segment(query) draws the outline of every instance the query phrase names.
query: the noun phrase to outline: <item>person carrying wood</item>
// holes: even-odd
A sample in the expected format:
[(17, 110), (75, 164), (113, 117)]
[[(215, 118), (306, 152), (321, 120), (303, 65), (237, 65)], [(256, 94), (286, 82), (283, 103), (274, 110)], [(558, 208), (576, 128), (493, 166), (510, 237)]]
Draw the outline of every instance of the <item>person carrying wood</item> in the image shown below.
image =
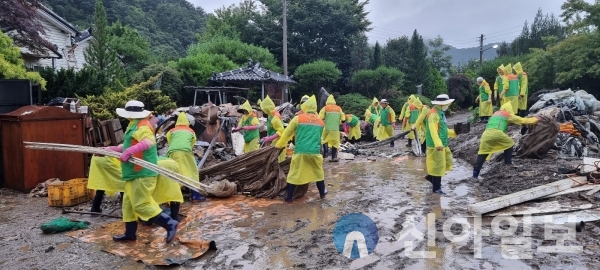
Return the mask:
[(156, 165), (158, 160), (156, 142), (151, 124), (148, 120), (150, 112), (144, 109), (144, 105), (141, 101), (131, 100), (126, 103), (125, 108), (118, 108), (116, 111), (118, 115), (129, 120), (130, 122), (124, 135), (124, 140), (122, 148), (122, 153), (120, 157), (122, 172), (122, 178), (125, 183), (124, 194), (122, 206), (123, 218), (125, 225), (125, 233), (121, 235), (113, 236), (114, 241), (136, 240), (137, 222), (138, 218), (144, 221), (149, 221), (162, 227), (167, 231), (166, 242), (169, 243), (174, 239), (177, 231), (178, 222), (162, 211), (157, 202), (153, 199), (152, 194), (156, 186), (157, 177), (157, 173), (129, 162), (127, 161), (132, 157), (139, 158)]
[(537, 123), (539, 119), (537, 117), (523, 118), (515, 115), (510, 102), (507, 102), (491, 117), (480, 140), (478, 155), (474, 168), (472, 177), (477, 180), (478, 178), (482, 167), (485, 161), (490, 159), (493, 153), (504, 151), (504, 164), (508, 165), (512, 165), (512, 157), (514, 142), (506, 133), (509, 124), (526, 125), (532, 125)]
[(319, 114), (320, 118), (324, 121), (325, 125), (323, 131), (322, 138), (323, 156), (327, 158), (329, 151), (329, 147), (331, 147), (331, 162), (338, 162), (339, 160), (337, 156), (338, 150), (340, 147), (340, 125), (346, 120), (345, 115), (341, 108), (342, 107), (337, 106), (333, 95), (329, 95), (326, 102), (326, 106), (322, 108)]
[(346, 114), (345, 117), (346, 117), (346, 121), (344, 126), (345, 128), (345, 133), (348, 134), (348, 140), (352, 143), (356, 143), (361, 137), (360, 121), (358, 117), (352, 114)]
[[(267, 114), (267, 137), (261, 139), (261, 144), (269, 144), (275, 146), (284, 130), (283, 124), (281, 116), (277, 110), (275, 105), (271, 98), (267, 94), (267, 97), (261, 102), (260, 106), (261, 110)], [(281, 162), (286, 159), (286, 151), (284, 150), (279, 154), (278, 161)]]
[(254, 114), (249, 102), (247, 101), (243, 104), (242, 104), (238, 110), (238, 112), (243, 114), (240, 120), (238, 127), (234, 128), (233, 131), (234, 132), (242, 131), (244, 138), (244, 153), (248, 153), (259, 149), (259, 139), (260, 135), (259, 130), (260, 123), (255, 113)]
[(449, 98), (447, 94), (437, 95), (435, 100), (432, 101), (433, 107), (428, 113), (426, 117), (426, 166), (428, 175), (426, 177), (432, 184), (432, 192), (442, 195), (445, 195), (441, 188), (441, 178), (445, 176), (446, 172), (452, 170), (453, 162), (452, 157), (452, 153), (449, 147), (449, 138), (457, 137), (453, 129), (449, 129), (446, 121), (445, 112), (454, 100)]
[(276, 147), (283, 150), (287, 145), (288, 141), (295, 136), (296, 142), (294, 152), (291, 159), (290, 170), (287, 176), (287, 182), (285, 202), (290, 202), (292, 201), (296, 186), (308, 184), (315, 181), (321, 198), (324, 199), (327, 193), (324, 181), (323, 158), (320, 153), (321, 137), (325, 124), (321, 118), (317, 113), (317, 101), (313, 94), (302, 106), (303, 114), (294, 117), (284, 131), (279, 141), (277, 142)]
[[(396, 127), (396, 116), (394, 110), (390, 107), (388, 102), (386, 99), (382, 99), (381, 102), (382, 108), (380, 112), (380, 121), (377, 125), (380, 127), (379, 134), (377, 140), (379, 141), (387, 139), (393, 136), (394, 130)], [(390, 141), (390, 147), (394, 147), (394, 141)]]
[[(182, 173), (182, 175), (194, 180), (201, 181), (193, 152), (193, 148), (197, 139), (194, 131), (190, 127), (190, 122), (186, 112), (180, 112), (176, 122), (175, 127), (167, 132), (166, 137), (168, 144), (168, 149), (167, 156), (177, 162)], [(191, 202), (199, 202), (207, 200), (196, 191), (192, 191)], [(180, 204), (175, 202), (175, 203), (170, 204), (172, 214), (175, 210), (176, 214), (171, 216), (176, 219)]]
[[(526, 117), (528, 114), (528, 75), (523, 70), (522, 66), (519, 61), (513, 68), (518, 78), (519, 92), (518, 110), (517, 115), (521, 117)], [(524, 125), (521, 130), (522, 135), (526, 134), (528, 128)]]
[[(417, 135), (421, 143), (421, 151), (422, 153), (426, 153), (426, 126), (425, 119), (431, 108), (425, 104), (421, 103), (422, 107), (419, 113), (419, 115), (415, 123), (415, 124), (412, 125), (411, 130), (416, 132), (416, 137)], [(419, 98), (416, 99), (420, 102), (421, 102)]]
[[(422, 107), (421, 101), (417, 98), (413, 96), (413, 101), (408, 104), (408, 107), (404, 113), (404, 117), (405, 118), (401, 119), (402, 123), (402, 130), (404, 131), (411, 130), (411, 128), (416, 122), (419, 116), (420, 111)], [(406, 147), (412, 147), (412, 142), (415, 138), (415, 132), (410, 132), (408, 135), (408, 142)]]
[(499, 102), (501, 106), (503, 103), (502, 97), (499, 98), (499, 93), (500, 93), (508, 89), (508, 82), (504, 72), (505, 67), (503, 66), (505, 65), (500, 65), (497, 69), (498, 75), (496, 78), (494, 85), (494, 95), (495, 99), (499, 100)]
[(488, 83), (481, 77), (477, 77), (477, 84), (479, 87), (479, 94), (476, 99), (479, 103), (479, 112), (480, 122), (484, 122), (486, 123), (491, 116), (493, 112), (492, 101), (492, 92), (490, 88)]

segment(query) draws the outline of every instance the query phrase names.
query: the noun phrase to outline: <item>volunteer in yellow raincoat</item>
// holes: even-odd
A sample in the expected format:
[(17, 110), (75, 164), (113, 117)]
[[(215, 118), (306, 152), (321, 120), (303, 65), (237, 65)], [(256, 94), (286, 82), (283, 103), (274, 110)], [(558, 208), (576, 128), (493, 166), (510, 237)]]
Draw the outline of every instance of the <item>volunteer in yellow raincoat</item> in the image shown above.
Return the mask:
[[(380, 121), (378, 124), (380, 129), (379, 134), (376, 139), (380, 141), (392, 137), (394, 134), (394, 130), (396, 127), (396, 116), (394, 111), (388, 104), (390, 103), (385, 99), (381, 99), (382, 108), (380, 112)], [(394, 141), (390, 142), (390, 147), (394, 147)]]
[(301, 109), (301, 105), (309, 99), (309, 96), (305, 95), (301, 98), (301, 100), (299, 104), (298, 103), (296, 107), (298, 110), (299, 111), (294, 114), (297, 115), (298, 115), (303, 113)]
[(352, 114), (346, 114), (345, 131), (348, 135), (348, 139), (351, 143), (355, 143), (361, 138), (361, 134), (360, 121), (358, 117)]
[(177, 229), (178, 222), (164, 213), (152, 196), (157, 184), (157, 173), (127, 161), (132, 157), (139, 158), (156, 165), (158, 161), (156, 143), (152, 126), (148, 119), (150, 112), (144, 109), (144, 104), (139, 101), (133, 100), (126, 103), (125, 108), (118, 108), (116, 111), (118, 115), (129, 120), (130, 122), (124, 135), (124, 141), (122, 147), (122, 153), (120, 157), (123, 181), (125, 181), (124, 194), (122, 205), (123, 220), (125, 223), (125, 233), (122, 235), (114, 236), (113, 240), (117, 241), (132, 240), (136, 240), (137, 222), (138, 218), (144, 221), (149, 221), (163, 227), (167, 231), (166, 242), (169, 243), (174, 239)]
[[(523, 71), (522, 66), (519, 61), (513, 68), (518, 78), (519, 82), (519, 100), (518, 104), (519, 104), (517, 115), (521, 117), (524, 117), (528, 115), (528, 74)], [(527, 130), (526, 126), (523, 126), (521, 130), (522, 135), (526, 134)]]
[(374, 114), (379, 115), (382, 108), (382, 107), (379, 103), (379, 101), (375, 96), (372, 101), (372, 103), (367, 110), (372, 114)]
[[(281, 116), (277, 110), (275, 105), (268, 95), (261, 103), (260, 107), (263, 112), (267, 114), (267, 137), (261, 139), (262, 143), (272, 145), (274, 147), (283, 133), (284, 129), (282, 120)], [(281, 162), (286, 159), (286, 151), (284, 150), (279, 154), (278, 161)]]
[(340, 126), (345, 120), (345, 115), (342, 110), (341, 107), (337, 106), (333, 95), (329, 95), (326, 102), (326, 106), (322, 108), (319, 114), (320, 118), (324, 121), (325, 125), (323, 130), (322, 139), (322, 144), (324, 156), (325, 157), (329, 156), (329, 147), (331, 147), (331, 162), (338, 162), (337, 154), (340, 147)]
[[(405, 130), (407, 126), (409, 131), (411, 128), (416, 122), (419, 116), (422, 105), (421, 100), (415, 97), (409, 104), (408, 107), (404, 113), (403, 124), (403, 128), (401, 129)], [(415, 138), (415, 132), (410, 132), (408, 135), (408, 142), (406, 146), (407, 147), (412, 147), (412, 142)]]
[(502, 65), (497, 68), (498, 75), (496, 78), (494, 85), (494, 97), (498, 100), (501, 106), (503, 103), (502, 96), (499, 96), (499, 94), (506, 90), (508, 90), (508, 81), (505, 75), (504, 69), (505, 69), (504, 65)]
[(505, 103), (490, 119), (481, 138), (476, 164), (473, 171), (473, 178), (477, 179), (481, 169), (485, 161), (490, 159), (491, 155), (497, 152), (504, 151), (504, 163), (508, 165), (512, 165), (512, 157), (514, 142), (506, 133), (509, 124), (526, 125), (530, 125), (538, 123), (538, 118), (534, 117), (528, 118), (522, 118), (514, 114), (511, 103)]
[(249, 102), (247, 100), (238, 110), (238, 112), (243, 114), (240, 120), (238, 127), (233, 129), (233, 132), (242, 131), (244, 138), (244, 153), (248, 153), (259, 149), (259, 139), (260, 135), (259, 130), (260, 123), (257, 117), (253, 112)]
[(285, 201), (291, 203), (296, 186), (316, 182), (321, 199), (325, 198), (327, 192), (324, 181), (323, 158), (320, 153), (321, 139), (321, 135), (325, 124), (317, 113), (317, 104), (315, 96), (311, 96), (302, 106), (303, 114), (294, 117), (286, 128), (276, 147), (283, 150), (287, 145), (287, 143), (292, 137), (296, 136), (296, 143), (290, 166), (290, 170), (287, 176), (287, 193)]
[[(421, 103), (422, 105), (418, 118), (414, 125), (411, 128), (411, 130), (416, 131), (418, 137), (420, 142), (421, 142), (421, 151), (422, 153), (426, 153), (426, 122), (425, 124), (426, 117), (429, 112), (431, 108), (430, 107), (426, 105)], [(421, 102), (419, 98), (417, 98), (420, 102)]]
[(452, 170), (453, 161), (451, 151), (449, 147), (449, 139), (456, 136), (454, 130), (448, 128), (446, 121), (445, 112), (454, 100), (449, 98), (446, 94), (439, 95), (431, 102), (434, 106), (428, 113), (426, 117), (426, 168), (428, 174), (426, 178), (432, 183), (432, 188), (433, 192), (442, 195), (446, 194), (441, 190), (441, 179), (448, 171)]
[(491, 116), (493, 112), (492, 101), (492, 92), (490, 88), (488, 83), (481, 77), (477, 77), (477, 84), (479, 87), (479, 94), (476, 101), (479, 101), (479, 112), (480, 122), (487, 122)]
[(372, 131), (373, 139), (375, 139), (376, 140), (379, 134), (378, 134), (380, 130), (378, 127), (380, 122), (380, 118), (379, 115), (371, 113), (369, 109), (368, 108), (365, 112), (365, 121), (371, 124), (372, 126)]
[[(200, 181), (199, 173), (193, 153), (193, 148), (196, 141), (196, 136), (194, 131), (190, 127), (190, 122), (186, 112), (180, 112), (179, 114), (174, 128), (167, 132), (166, 137), (168, 144), (168, 149), (167, 156), (176, 161), (179, 165), (180, 170), (184, 176), (194, 180)], [(205, 201), (205, 198), (195, 191), (192, 191), (191, 201), (194, 202)], [(171, 204), (171, 212), (175, 211), (177, 214), (179, 211), (179, 204)]]
[[(366, 121), (369, 121), (369, 118), (375, 117), (379, 117), (382, 107), (379, 102), (379, 100), (375, 97), (374, 97), (371, 105), (367, 108), (364, 116), (365, 116)], [(370, 123), (373, 125), (373, 136), (376, 140), (380, 132), (379, 123), (378, 125), (379, 118), (373, 118), (374, 122)], [(367, 113), (368, 111), (368, 115), (367, 117)]]
[(517, 107), (518, 109), (519, 91), (519, 83), (518, 76), (512, 73), (512, 65), (510, 64), (505, 67), (505, 71), (506, 77), (508, 81), (508, 89), (504, 94), (505, 99), (504, 103), (509, 102), (511, 103), (511, 107), (516, 109)]

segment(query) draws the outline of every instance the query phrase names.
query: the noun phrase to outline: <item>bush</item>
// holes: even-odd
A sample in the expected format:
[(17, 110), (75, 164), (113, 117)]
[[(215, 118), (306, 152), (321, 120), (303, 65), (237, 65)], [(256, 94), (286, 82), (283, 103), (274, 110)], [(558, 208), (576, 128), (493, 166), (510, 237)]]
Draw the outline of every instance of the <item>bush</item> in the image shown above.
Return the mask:
[(144, 68), (140, 71), (133, 75), (130, 81), (133, 84), (138, 84), (149, 80), (153, 76), (162, 73), (163, 75), (160, 88), (163, 94), (168, 95), (172, 100), (177, 101), (179, 105), (184, 106), (189, 105), (189, 100), (185, 101), (182, 97), (183, 86), (183, 82), (180, 77), (180, 74), (174, 69), (170, 67), (165, 66), (161, 64), (154, 64)]
[(341, 107), (346, 114), (353, 114), (360, 118), (363, 118), (365, 110), (371, 105), (372, 99), (356, 93), (349, 94), (343, 95), (336, 97), (336, 101), (337, 105)]
[(451, 107), (456, 108), (456, 107), (463, 108), (468, 108), (472, 106), (475, 99), (473, 95), (475, 91), (475, 85), (472, 80), (463, 74), (458, 74), (451, 77), (447, 80), (448, 94), (451, 99), (455, 99), (455, 101)]
[(318, 60), (313, 62), (301, 65), (295, 71), (295, 76), (297, 83), (294, 87), (296, 89), (300, 92), (317, 94), (322, 86), (331, 93), (331, 87), (335, 85), (343, 73), (336, 67), (336, 64), (330, 61)]

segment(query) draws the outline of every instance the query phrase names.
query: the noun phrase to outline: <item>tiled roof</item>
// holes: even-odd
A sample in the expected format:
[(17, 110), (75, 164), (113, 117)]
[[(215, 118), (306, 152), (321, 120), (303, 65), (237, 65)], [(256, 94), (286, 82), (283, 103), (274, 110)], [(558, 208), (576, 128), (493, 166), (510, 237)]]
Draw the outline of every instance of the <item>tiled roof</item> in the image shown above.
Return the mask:
[(244, 81), (273, 81), (283, 83), (297, 83), (293, 80), (293, 76), (286, 76), (260, 67), (260, 63), (254, 64), (250, 59), (248, 66), (244, 67), (234, 70), (218, 73), (213, 73), (212, 77), (208, 80), (215, 82), (221, 82)]

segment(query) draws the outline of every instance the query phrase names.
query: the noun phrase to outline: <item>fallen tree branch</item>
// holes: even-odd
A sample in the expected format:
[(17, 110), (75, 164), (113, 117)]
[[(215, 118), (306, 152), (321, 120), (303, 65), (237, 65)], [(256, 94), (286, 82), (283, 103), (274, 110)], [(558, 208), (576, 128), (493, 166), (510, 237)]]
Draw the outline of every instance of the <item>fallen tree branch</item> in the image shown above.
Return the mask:
[(375, 147), (383, 145), (388, 144), (393, 141), (404, 138), (404, 137), (412, 131), (406, 131), (383, 140), (367, 144), (359, 145), (357, 145), (357, 149), (363, 149)]

